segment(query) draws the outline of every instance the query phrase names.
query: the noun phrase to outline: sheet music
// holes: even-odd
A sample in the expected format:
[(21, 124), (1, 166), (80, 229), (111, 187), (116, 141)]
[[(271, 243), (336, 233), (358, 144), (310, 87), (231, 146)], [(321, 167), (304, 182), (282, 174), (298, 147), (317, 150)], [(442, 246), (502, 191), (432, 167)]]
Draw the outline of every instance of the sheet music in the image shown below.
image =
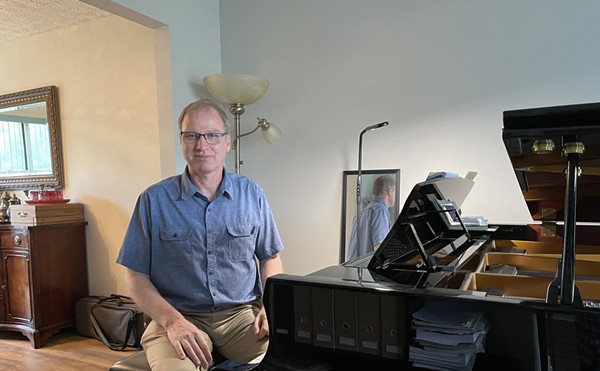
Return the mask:
[(485, 337), (489, 329), (487, 318), (483, 312), (465, 307), (448, 303), (429, 303), (413, 314), (412, 325), (415, 332), (414, 344), (409, 347), (409, 358), (414, 366), (438, 370), (471, 370), (475, 361), (476, 354), (484, 352)]
[(435, 183), (442, 194), (445, 198), (454, 201), (459, 208), (461, 207), (474, 185), (474, 179), (478, 172), (471, 171), (462, 176), (456, 173), (446, 172), (435, 172), (429, 173), (425, 183)]

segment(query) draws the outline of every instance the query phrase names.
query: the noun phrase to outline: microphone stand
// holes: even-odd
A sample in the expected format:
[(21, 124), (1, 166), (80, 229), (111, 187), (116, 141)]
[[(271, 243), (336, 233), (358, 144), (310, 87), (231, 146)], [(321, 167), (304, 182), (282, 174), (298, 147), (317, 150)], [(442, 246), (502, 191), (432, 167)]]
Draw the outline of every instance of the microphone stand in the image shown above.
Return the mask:
[(389, 125), (389, 122), (385, 121), (378, 124), (372, 125), (367, 127), (361, 131), (359, 138), (358, 170), (357, 175), (356, 202), (356, 223), (357, 253), (357, 257), (360, 250), (361, 240), (360, 226), (362, 209), (361, 197), (362, 175), (362, 144), (363, 136), (366, 132), (374, 130)]

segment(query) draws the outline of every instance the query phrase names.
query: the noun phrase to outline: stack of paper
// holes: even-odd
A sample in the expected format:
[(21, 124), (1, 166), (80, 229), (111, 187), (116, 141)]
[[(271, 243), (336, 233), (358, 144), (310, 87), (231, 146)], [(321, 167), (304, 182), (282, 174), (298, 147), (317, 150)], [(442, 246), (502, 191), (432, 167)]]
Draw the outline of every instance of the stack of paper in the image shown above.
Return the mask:
[(485, 338), (488, 328), (487, 319), (483, 312), (465, 308), (458, 305), (439, 303), (430, 303), (413, 314), (412, 327), (416, 333), (414, 344), (410, 346), (409, 357), (414, 366), (438, 370), (471, 370), (474, 364), (477, 353), (483, 353)]

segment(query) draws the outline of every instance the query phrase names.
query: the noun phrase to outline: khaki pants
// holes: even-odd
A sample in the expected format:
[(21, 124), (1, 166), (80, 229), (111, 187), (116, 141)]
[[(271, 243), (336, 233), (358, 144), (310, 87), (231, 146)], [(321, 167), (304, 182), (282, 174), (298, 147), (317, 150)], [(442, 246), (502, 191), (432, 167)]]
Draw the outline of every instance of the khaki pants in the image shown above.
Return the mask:
[[(209, 313), (184, 313), (185, 318), (199, 328), (203, 333), (211, 350), (215, 349), (222, 355), (228, 359), (242, 363), (258, 363), (264, 355), (268, 346), (268, 336), (256, 342), (253, 332), (253, 324), (260, 307), (260, 301), (255, 301), (250, 303), (222, 311)], [(150, 365), (153, 371), (162, 371), (197, 370), (192, 361), (188, 358), (184, 360), (179, 359), (175, 350), (168, 339), (167, 332), (160, 326), (156, 322), (152, 321), (145, 330), (141, 342), (145, 350)]]

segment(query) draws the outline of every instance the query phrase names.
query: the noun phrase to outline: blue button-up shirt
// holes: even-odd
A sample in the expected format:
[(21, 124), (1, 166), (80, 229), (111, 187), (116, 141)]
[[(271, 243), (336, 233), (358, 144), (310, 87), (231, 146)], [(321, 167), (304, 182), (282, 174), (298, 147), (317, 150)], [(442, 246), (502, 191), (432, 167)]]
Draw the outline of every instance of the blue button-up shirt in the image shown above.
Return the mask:
[(265, 260), (281, 251), (283, 247), (276, 225), (262, 188), (246, 177), (225, 172), (217, 197), (211, 202), (197, 190), (190, 180), (186, 170), (183, 174), (171, 177), (149, 187), (139, 197), (116, 262), (148, 276), (161, 295), (180, 312), (207, 312), (225, 309), (257, 299), (261, 296), (262, 290), (255, 258)]
[(347, 261), (374, 251), (375, 244), (381, 244), (391, 229), (391, 218), (389, 209), (383, 200), (374, 197), (361, 213), (361, 220), (359, 225), (360, 231), (360, 244), (357, 240), (357, 224), (356, 217), (354, 218), (350, 241), (347, 254)]

